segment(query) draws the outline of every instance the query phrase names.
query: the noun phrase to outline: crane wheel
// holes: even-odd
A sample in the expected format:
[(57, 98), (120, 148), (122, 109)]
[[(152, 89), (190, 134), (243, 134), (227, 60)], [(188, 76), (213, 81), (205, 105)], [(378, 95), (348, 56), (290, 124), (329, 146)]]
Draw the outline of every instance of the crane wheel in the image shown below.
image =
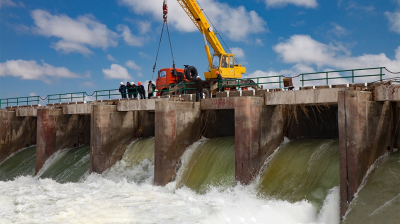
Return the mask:
[(186, 68), (185, 71), (185, 75), (186, 79), (190, 80), (194, 79), (198, 76), (198, 72), (196, 68), (194, 66), (190, 66)]

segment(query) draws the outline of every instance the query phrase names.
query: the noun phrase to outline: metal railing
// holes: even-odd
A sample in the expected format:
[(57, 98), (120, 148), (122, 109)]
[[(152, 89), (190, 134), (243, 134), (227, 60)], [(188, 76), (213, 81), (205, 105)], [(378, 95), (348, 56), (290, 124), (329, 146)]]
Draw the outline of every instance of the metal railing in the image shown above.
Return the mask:
[[(384, 67), (379, 67), (375, 68), (356, 69), (348, 70), (328, 71), (327, 72), (307, 73), (299, 74), (303, 78), (300, 80), (302, 83), (303, 88), (304, 86), (304, 82), (315, 81), (326, 80), (326, 85), (329, 85), (329, 80), (338, 79), (350, 79), (351, 77), (351, 82), (354, 83), (356, 78), (367, 77), (373, 77), (378, 76), (380, 77), (380, 81), (382, 81), (382, 78), (385, 74), (383, 72)], [(380, 70), (379, 74), (378, 74), (356, 75), (355, 73), (359, 71), (368, 71), (370, 70)], [(332, 73), (343, 73), (346, 72), (351, 72), (351, 75), (343, 76), (328, 76)], [(312, 75), (319, 75), (321, 74), (325, 76), (326, 77), (316, 78), (312, 78), (306, 79), (305, 76)]]
[(85, 101), (86, 93), (87, 92), (74, 92), (76, 93), (71, 93), (57, 94), (47, 95), (47, 99), (49, 104), (53, 101), (58, 101), (58, 103), (60, 103), (64, 100), (71, 100), (67, 102), (74, 102), (74, 99), (82, 99), (82, 101)]
[[(117, 89), (111, 89), (109, 90), (100, 90), (96, 91), (91, 95), (89, 95), (85, 92), (79, 92), (49, 95), (44, 99), (39, 96), (35, 96), (11, 98), (0, 99), (0, 109), (3, 105), (10, 106), (28, 105), (35, 104), (39, 104), (40, 100), (46, 100), (50, 103), (56, 101), (59, 103), (66, 102), (85, 101), (86, 98), (93, 95), (96, 101), (104, 97), (111, 100), (115, 96), (122, 96)], [(351, 83), (355, 83), (356, 78), (369, 77), (379, 77), (379, 81), (382, 81), (384, 75), (383, 71), (386, 67), (379, 67), (375, 68), (355, 69), (309, 73), (304, 73), (292, 78), (301, 77), (302, 86), (304, 86), (305, 82), (318, 81), (325, 81), (326, 85), (329, 85), (330, 80), (343, 79), (351, 79)], [(228, 79), (219, 81), (218, 85), (218, 89), (227, 88), (232, 88), (234, 87), (238, 89), (244, 87), (254, 86), (258, 88), (260, 85), (279, 84), (279, 88), (282, 88), (282, 85), (284, 76), (275, 76), (259, 77), (239, 79)], [(168, 95), (172, 92), (179, 92), (181, 94), (185, 94), (190, 90), (195, 90), (194, 82), (184, 83), (155, 86), (154, 91), (155, 92), (161, 93), (157, 95), (163, 95), (164, 91)], [(379, 70), (379, 73), (368, 73), (373, 70)], [(125, 93), (128, 94), (138, 94), (137, 87), (135, 87), (136, 93)], [(400, 83), (399, 78), (393, 82)], [(247, 82), (244, 80), (253, 80), (253, 82)]]
[(161, 85), (155, 86), (154, 91), (161, 93), (158, 95), (162, 96), (165, 92), (167, 96), (168, 94), (169, 96), (170, 92), (175, 92), (179, 91), (183, 94), (186, 94), (186, 91), (190, 90), (194, 90), (197, 88), (193, 87), (188, 87), (188, 85), (195, 85), (194, 81), (189, 83), (181, 83), (177, 84)]
[[(102, 90), (96, 91), (94, 92), (94, 96), (96, 101), (99, 100), (100, 97), (105, 97), (109, 100), (112, 99), (112, 96), (121, 96), (121, 92), (120, 94), (119, 89), (112, 89), (108, 90)], [(126, 97), (129, 94), (137, 95), (139, 94), (138, 91), (138, 87), (134, 87), (136, 88), (126, 88)], [(130, 90), (134, 90), (134, 92), (130, 93), (127, 91)]]
[(31, 96), (27, 97), (22, 97), (12, 98), (0, 99), (0, 107), (1, 109), (2, 105), (6, 105), (6, 107), (11, 106), (28, 105), (29, 105), (34, 102), (34, 104), (38, 105), (40, 101), (40, 97), (38, 96)]
[[(279, 88), (282, 88), (282, 84), (283, 82), (282, 80), (283, 76), (269, 76), (267, 77), (256, 77), (252, 78), (236, 79), (231, 79), (219, 80), (218, 83), (218, 90), (221, 91), (221, 89), (226, 88), (230, 88), (234, 87), (238, 89), (243, 87), (244, 86), (248, 87), (249, 86), (255, 86), (257, 89), (260, 85), (279, 84)], [(252, 80), (255, 82), (253, 83), (241, 83), (242, 80)], [(278, 81), (263, 81), (264, 79), (267, 80), (274, 79), (278, 79)], [(223, 84), (226, 83), (228, 84)]]

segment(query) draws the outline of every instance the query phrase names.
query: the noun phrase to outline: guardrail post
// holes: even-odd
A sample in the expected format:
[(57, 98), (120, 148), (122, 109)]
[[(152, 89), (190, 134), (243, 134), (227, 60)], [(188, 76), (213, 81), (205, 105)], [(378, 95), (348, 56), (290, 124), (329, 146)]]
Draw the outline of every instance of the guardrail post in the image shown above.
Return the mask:
[(59, 103), (61, 103), (61, 94), (59, 94)]
[(27, 105), (29, 105), (28, 102), (29, 104), (28, 98), (29, 97), (26, 97)]
[(17, 98), (17, 107), (19, 104), (19, 98)]
[(352, 82), (353, 84), (355, 82), (354, 77), (355, 79), (354, 74), (354, 70), (352, 70)]
[(81, 93), (83, 94), (83, 101), (85, 101), (85, 93)]
[(109, 101), (111, 98), (111, 90), (109, 90)]
[(329, 76), (327, 71), (326, 73), (326, 85), (330, 84), (329, 83)]
[(304, 87), (304, 75), (302, 73), (302, 81), (301, 79), (302, 83), (302, 87)]
[(279, 88), (281, 88), (282, 76), (279, 76)]
[(380, 68), (380, 81), (382, 81), (382, 75), (383, 77), (382, 70), (384, 69)]

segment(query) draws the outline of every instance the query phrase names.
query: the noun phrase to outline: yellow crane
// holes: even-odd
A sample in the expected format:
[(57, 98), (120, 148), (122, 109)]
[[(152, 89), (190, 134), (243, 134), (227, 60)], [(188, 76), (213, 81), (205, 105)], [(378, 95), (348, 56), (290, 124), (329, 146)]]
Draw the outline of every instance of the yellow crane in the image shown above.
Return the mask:
[[(197, 3), (196, 0), (177, 0), (178, 2), (198, 29), (202, 34), (204, 39), (205, 47), (209, 64), (210, 71), (204, 73), (205, 79), (207, 80), (216, 79), (217, 77), (216, 71), (218, 71), (224, 79), (231, 78), (237, 79), (242, 78), (242, 74), (246, 72), (246, 68), (239, 64), (235, 65), (235, 58), (234, 54), (226, 53), (212, 28), (204, 15), (203, 11)], [(210, 44), (214, 51), (213, 57), (211, 55), (210, 49), (207, 42)], [(166, 5), (166, 0), (165, 0), (163, 5)]]

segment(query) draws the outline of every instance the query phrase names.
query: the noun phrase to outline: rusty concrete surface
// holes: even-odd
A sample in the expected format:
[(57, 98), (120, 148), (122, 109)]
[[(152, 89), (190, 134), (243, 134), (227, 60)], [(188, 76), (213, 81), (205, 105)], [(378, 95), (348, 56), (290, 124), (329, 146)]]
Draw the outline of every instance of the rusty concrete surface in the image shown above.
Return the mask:
[(381, 84), (383, 85), (379, 85), (375, 86), (374, 91), (374, 100), (377, 101), (395, 101), (400, 102), (400, 85), (391, 85)]
[(339, 100), (338, 109), (340, 160), (340, 211), (341, 217), (346, 213), (349, 203), (353, 200), (354, 196), (360, 185), (367, 171), (374, 162), (378, 158), (388, 151), (392, 149), (394, 140), (391, 132), (393, 125), (393, 115), (392, 104), (389, 102), (372, 102), (372, 93), (349, 90), (339, 92)]
[(37, 106), (26, 106), (24, 107), (19, 107), (15, 108), (17, 118), (18, 117), (37, 117)]
[(308, 89), (295, 91), (291, 91), (269, 92), (265, 93), (265, 105), (284, 105), (307, 104), (337, 104), (338, 100), (338, 92), (346, 89), (340, 88), (324, 88), (320, 89)]
[(176, 172), (178, 162), (187, 147), (200, 139), (201, 116), (200, 103), (184, 102), (179, 102), (157, 101), (155, 105), (155, 120), (156, 124), (155, 131), (155, 157), (154, 184), (156, 185), (163, 186), (173, 180), (173, 177)]
[(263, 106), (263, 98), (242, 98), (238, 100), (235, 106), (235, 181), (244, 184), (249, 184), (259, 172), (265, 161), (283, 141), (283, 135), (284, 125), (282, 111), (279, 106)]
[(151, 98), (153, 99), (139, 100), (124, 100), (118, 101), (117, 106), (117, 111), (155, 111), (155, 102), (158, 101), (168, 101), (171, 99), (169, 98)]
[(90, 115), (91, 113), (91, 108), (92, 104), (84, 103), (74, 103), (76, 104), (71, 103), (71, 104), (64, 105), (62, 106), (63, 112), (63, 114), (73, 114)]
[(17, 117), (15, 111), (0, 110), (0, 163), (14, 153), (23, 148), (36, 144), (36, 127), (37, 123), (36, 121), (36, 117)]

